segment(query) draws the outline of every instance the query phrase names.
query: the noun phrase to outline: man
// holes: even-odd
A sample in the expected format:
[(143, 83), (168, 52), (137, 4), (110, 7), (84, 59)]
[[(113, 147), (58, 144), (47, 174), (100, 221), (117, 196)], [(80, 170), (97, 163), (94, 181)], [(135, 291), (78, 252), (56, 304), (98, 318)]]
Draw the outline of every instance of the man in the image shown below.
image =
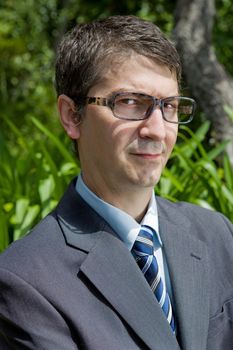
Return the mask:
[(60, 44), (56, 66), (56, 85), (58, 97), (58, 106), (62, 124), (70, 138), (74, 141), (81, 166), (81, 174), (72, 182), (55, 210), (34, 228), (30, 234), (10, 246), (0, 257), (0, 349), (24, 349), (71, 350), (75, 349), (116, 350), (152, 349), (157, 350), (198, 350), (233, 349), (233, 226), (223, 215), (185, 203), (173, 203), (154, 196), (153, 190), (159, 179), (176, 141), (178, 125), (191, 121), (196, 104), (192, 99), (180, 97), (179, 86), (181, 72), (179, 58), (175, 49), (155, 25), (132, 16), (116, 16), (77, 27), (67, 35)]

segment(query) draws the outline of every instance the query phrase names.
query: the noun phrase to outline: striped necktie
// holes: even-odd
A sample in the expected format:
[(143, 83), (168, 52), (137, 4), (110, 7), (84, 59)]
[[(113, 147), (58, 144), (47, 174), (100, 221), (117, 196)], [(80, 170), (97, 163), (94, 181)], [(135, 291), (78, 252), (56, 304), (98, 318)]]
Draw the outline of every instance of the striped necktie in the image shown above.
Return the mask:
[(163, 282), (161, 278), (160, 272), (157, 260), (154, 254), (153, 237), (154, 231), (150, 226), (142, 225), (139, 233), (133, 246), (132, 251), (138, 265), (142, 271), (145, 277), (157, 299), (161, 307), (164, 312), (173, 332), (176, 333), (176, 327), (170, 299)]

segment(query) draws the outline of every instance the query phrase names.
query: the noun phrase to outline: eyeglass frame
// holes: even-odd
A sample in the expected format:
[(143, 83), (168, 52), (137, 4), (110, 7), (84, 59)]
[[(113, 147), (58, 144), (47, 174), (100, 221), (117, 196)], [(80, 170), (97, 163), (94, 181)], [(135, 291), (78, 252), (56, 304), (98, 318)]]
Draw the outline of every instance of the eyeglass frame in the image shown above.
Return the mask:
[[(96, 97), (88, 96), (80, 100), (80, 102), (100, 106), (105, 106), (111, 109), (114, 117), (118, 119), (132, 121), (139, 121), (148, 119), (153, 112), (157, 105), (159, 106), (162, 116), (165, 121), (169, 123), (182, 125), (190, 123), (193, 119), (196, 108), (196, 101), (192, 98), (181, 96), (172, 96), (159, 99), (151, 95), (147, 95), (147, 94), (128, 91), (118, 92), (113, 93), (110, 97)], [(120, 117), (114, 113), (115, 99), (119, 96), (129, 95), (127, 94), (140, 96), (147, 97), (153, 101), (153, 105), (149, 108), (147, 110), (145, 114), (142, 118), (128, 118)], [(171, 121), (166, 118), (164, 112), (163, 107), (164, 101), (169, 100), (175, 99), (180, 99), (192, 102), (193, 111), (190, 115), (188, 120), (183, 122), (178, 120), (179, 121)], [(74, 102), (77, 99), (73, 98)]]

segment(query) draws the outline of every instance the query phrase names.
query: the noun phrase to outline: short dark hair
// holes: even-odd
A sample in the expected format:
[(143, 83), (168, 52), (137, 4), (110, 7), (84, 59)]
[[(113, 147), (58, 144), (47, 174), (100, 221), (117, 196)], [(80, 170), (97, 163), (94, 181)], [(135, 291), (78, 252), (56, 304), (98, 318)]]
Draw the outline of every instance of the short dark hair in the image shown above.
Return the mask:
[(174, 46), (165, 36), (156, 25), (135, 16), (112, 16), (107, 18), (94, 21), (90, 23), (78, 25), (71, 31), (65, 35), (58, 48), (58, 52), (56, 64), (56, 77), (55, 81), (56, 89), (58, 95), (64, 94), (75, 100), (85, 98), (89, 90), (93, 86), (101, 79), (104, 69), (109, 68), (109, 62), (126, 57), (134, 53), (145, 56), (159, 64), (167, 66), (171, 71), (175, 73), (179, 84), (181, 77), (181, 66), (179, 56)]

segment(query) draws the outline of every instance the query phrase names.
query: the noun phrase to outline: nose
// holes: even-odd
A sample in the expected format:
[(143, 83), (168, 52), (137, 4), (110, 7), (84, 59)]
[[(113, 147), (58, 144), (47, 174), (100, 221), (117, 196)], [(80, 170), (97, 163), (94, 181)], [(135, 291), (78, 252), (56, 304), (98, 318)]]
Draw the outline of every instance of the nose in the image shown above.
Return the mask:
[(142, 138), (150, 138), (154, 140), (161, 141), (165, 139), (166, 135), (166, 121), (163, 119), (162, 114), (160, 107), (160, 106), (157, 105), (152, 112), (150, 116), (146, 119), (141, 122), (139, 129), (139, 136)]

